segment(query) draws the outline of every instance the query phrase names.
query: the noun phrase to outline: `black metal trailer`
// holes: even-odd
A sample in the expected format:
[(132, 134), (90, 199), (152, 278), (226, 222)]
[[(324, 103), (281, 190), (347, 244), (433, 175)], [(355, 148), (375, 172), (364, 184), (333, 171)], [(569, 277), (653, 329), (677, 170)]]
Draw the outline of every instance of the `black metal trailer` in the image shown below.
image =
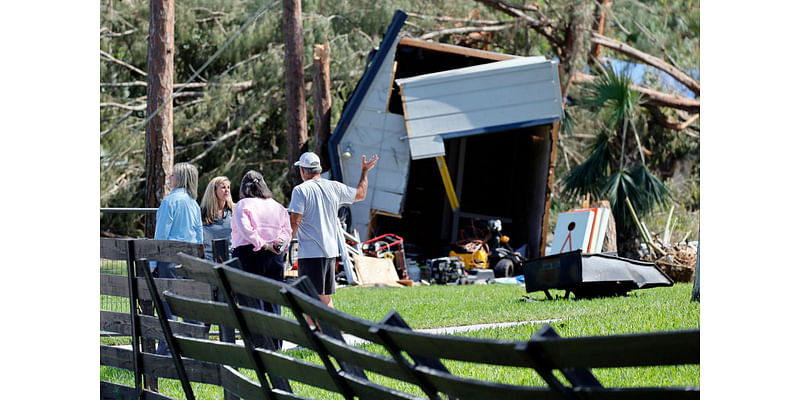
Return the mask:
[(571, 292), (578, 298), (585, 298), (605, 296), (626, 295), (630, 290), (673, 285), (673, 280), (653, 263), (628, 259), (605, 253), (585, 254), (579, 250), (551, 255), (527, 261), (522, 266), (526, 289), (528, 293), (541, 290), (552, 300), (549, 289), (566, 290), (565, 297)]

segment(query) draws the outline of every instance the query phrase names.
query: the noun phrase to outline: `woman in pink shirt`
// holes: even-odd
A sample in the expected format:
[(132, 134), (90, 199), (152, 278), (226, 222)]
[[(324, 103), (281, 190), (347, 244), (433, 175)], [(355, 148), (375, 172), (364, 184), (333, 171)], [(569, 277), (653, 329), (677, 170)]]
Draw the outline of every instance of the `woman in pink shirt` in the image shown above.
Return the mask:
[[(278, 281), (283, 281), (283, 256), (282, 245), (291, 239), (291, 228), (288, 213), (284, 207), (274, 200), (261, 174), (251, 170), (243, 176), (240, 188), (240, 200), (236, 204), (231, 222), (231, 244), (233, 248), (232, 257), (238, 257), (245, 271)], [(239, 301), (244, 305), (274, 313), (280, 314), (280, 306), (264, 302), (244, 296), (239, 296)], [(269, 348), (268, 344), (260, 338), (254, 338), (255, 346)], [(280, 349), (281, 340), (271, 339), (275, 349)]]

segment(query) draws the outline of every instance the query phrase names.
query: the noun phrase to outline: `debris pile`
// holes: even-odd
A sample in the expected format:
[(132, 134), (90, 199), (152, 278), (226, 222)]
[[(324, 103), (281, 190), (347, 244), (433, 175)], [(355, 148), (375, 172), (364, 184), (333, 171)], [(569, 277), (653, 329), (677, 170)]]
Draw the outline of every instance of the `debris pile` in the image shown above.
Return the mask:
[(676, 244), (676, 245), (660, 247), (664, 254), (657, 257), (650, 257), (649, 261), (653, 262), (672, 279), (677, 282), (693, 282), (697, 255), (697, 250), (694, 246), (687, 244)]
[(654, 263), (672, 279), (677, 282), (693, 282), (696, 265), (697, 252), (697, 248), (690, 244), (685, 244), (686, 237), (677, 244), (671, 244), (670, 240), (673, 225), (671, 225), (672, 216), (674, 211), (674, 205), (670, 210), (664, 231), (663, 237), (659, 240), (654, 238), (650, 233), (646, 226), (640, 221), (629, 199), (626, 198), (625, 201), (632, 215), (634, 221), (641, 235), (642, 241), (647, 247), (649, 256), (645, 257), (645, 259)]

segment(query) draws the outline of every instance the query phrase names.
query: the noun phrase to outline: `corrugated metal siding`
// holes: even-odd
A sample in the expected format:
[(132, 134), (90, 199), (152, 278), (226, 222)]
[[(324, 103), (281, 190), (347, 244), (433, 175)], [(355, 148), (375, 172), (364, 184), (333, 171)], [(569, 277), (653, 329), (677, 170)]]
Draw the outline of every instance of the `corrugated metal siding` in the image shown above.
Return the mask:
[(563, 119), (563, 114), (557, 70), (554, 63), (546, 60), (542, 57), (527, 57), (396, 80), (402, 89), (410, 149), (414, 160), (444, 154), (444, 148), (437, 137), (455, 137), (507, 129), (511, 126), (538, 123), (542, 124)]

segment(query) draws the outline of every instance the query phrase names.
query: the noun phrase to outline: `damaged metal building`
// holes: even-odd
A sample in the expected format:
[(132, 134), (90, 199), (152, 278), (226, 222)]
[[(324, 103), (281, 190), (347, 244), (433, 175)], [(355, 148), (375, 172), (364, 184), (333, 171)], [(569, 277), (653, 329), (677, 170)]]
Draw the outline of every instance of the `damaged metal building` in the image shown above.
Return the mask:
[(557, 136), (563, 113), (557, 64), (542, 57), (522, 57), (406, 38), (400, 35), (407, 14), (397, 11), (378, 49), (371, 56), (364, 74), (346, 104), (341, 117), (328, 143), (332, 178), (354, 187), (359, 180), (361, 155), (379, 154), (380, 160), (370, 176), (367, 198), (350, 206), (351, 226), (364, 238), (392, 232), (422, 250), (425, 257), (439, 257), (444, 246), (459, 239), (476, 220), (499, 219), (515, 247), (526, 245), (526, 258), (544, 255)]

